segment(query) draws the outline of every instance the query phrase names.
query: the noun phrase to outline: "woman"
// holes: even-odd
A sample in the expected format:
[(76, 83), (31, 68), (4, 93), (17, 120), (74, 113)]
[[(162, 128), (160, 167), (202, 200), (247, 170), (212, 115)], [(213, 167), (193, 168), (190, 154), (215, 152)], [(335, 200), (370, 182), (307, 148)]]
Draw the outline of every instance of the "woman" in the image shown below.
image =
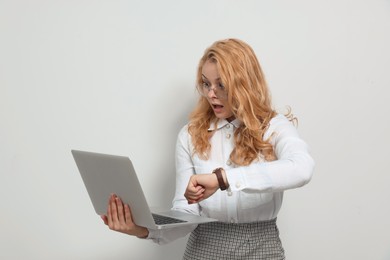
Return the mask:
[(107, 216), (103, 216), (104, 221), (111, 229), (140, 237), (152, 239), (159, 244), (167, 243), (191, 232), (183, 259), (285, 259), (276, 224), (276, 217), (281, 207), (284, 190), (300, 187), (308, 183), (311, 178), (314, 166), (314, 162), (308, 152), (307, 145), (299, 136), (291, 121), (292, 117), (278, 114), (272, 109), (269, 91), (262, 71), (255, 54), (249, 45), (237, 39), (228, 39), (216, 42), (206, 50), (198, 65), (197, 84), (200, 97), (198, 104), (192, 113), (188, 125), (182, 128), (178, 136), (176, 150), (176, 191), (173, 205), (174, 209), (218, 219), (220, 221), (189, 227), (182, 227), (162, 231), (150, 230), (136, 225), (132, 222), (130, 208), (113, 195), (110, 201)]

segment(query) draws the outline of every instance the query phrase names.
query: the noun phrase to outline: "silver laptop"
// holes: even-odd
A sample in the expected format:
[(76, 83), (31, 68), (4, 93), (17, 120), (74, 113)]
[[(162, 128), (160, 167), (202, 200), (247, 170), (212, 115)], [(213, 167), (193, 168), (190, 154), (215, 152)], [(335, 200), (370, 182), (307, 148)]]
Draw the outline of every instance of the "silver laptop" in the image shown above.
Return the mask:
[(124, 203), (130, 206), (134, 222), (138, 225), (152, 229), (164, 229), (173, 227), (211, 222), (218, 220), (172, 210), (152, 213), (148, 205), (131, 160), (125, 156), (112, 155), (82, 151), (72, 150), (72, 153), (95, 210), (98, 215), (105, 215), (107, 212), (108, 200), (111, 194), (115, 194), (121, 198)]

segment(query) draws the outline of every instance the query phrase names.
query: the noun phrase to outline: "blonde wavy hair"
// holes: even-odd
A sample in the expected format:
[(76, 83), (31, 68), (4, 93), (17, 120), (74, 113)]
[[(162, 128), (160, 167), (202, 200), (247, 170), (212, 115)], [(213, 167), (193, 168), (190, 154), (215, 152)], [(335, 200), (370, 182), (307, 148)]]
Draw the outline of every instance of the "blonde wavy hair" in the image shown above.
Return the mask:
[[(213, 43), (205, 52), (199, 63), (197, 74), (197, 84), (202, 85), (202, 68), (206, 61), (215, 62), (219, 73), (228, 95), (228, 102), (232, 109), (233, 115), (243, 123), (235, 132), (234, 135), (235, 147), (230, 155), (230, 160), (237, 165), (248, 165), (261, 157), (268, 161), (276, 160), (273, 148), (268, 139), (264, 140), (264, 135), (269, 125), (270, 120), (277, 114), (272, 107), (270, 93), (262, 70), (254, 52), (250, 46), (241, 40), (235, 39), (227, 39)], [(190, 116), (189, 131), (194, 147), (194, 152), (202, 159), (208, 159), (211, 146), (209, 141), (214, 132), (209, 132), (208, 130), (212, 121), (216, 123), (217, 119), (210, 105), (205, 97), (200, 96), (198, 103)]]

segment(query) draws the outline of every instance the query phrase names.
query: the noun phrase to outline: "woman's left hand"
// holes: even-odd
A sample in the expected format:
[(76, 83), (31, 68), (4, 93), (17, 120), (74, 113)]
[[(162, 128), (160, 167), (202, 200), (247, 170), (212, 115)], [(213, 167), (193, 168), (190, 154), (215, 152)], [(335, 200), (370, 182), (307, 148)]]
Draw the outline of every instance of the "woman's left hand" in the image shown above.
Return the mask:
[(217, 176), (214, 174), (195, 174), (197, 175), (192, 175), (190, 179), (186, 190), (184, 195), (187, 200), (189, 204), (197, 203), (205, 199), (206, 199), (212, 195), (218, 190), (219, 186)]
[(112, 230), (116, 231), (141, 238), (146, 238), (149, 232), (147, 228), (136, 225), (133, 221), (130, 207), (126, 204), (124, 204), (120, 198), (114, 194), (112, 194), (109, 199), (107, 213), (107, 215), (102, 215), (101, 217), (106, 225)]

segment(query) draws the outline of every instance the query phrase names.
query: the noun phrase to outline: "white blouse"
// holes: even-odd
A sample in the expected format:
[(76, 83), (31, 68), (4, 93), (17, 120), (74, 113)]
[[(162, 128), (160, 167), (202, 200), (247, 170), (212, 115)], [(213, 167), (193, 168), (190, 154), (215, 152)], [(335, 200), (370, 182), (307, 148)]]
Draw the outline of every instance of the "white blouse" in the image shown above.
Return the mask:
[[(194, 153), (191, 138), (188, 132), (188, 125), (182, 128), (178, 136), (176, 147), (176, 190), (172, 209), (209, 217), (217, 219), (222, 222), (239, 223), (244, 223), (269, 220), (276, 218), (281, 207), (284, 190), (300, 187), (309, 182), (313, 174), (314, 162), (309, 153), (307, 144), (300, 138), (294, 125), (284, 115), (277, 115), (270, 121), (270, 125), (263, 138), (267, 139), (272, 135), (270, 140), (275, 152), (277, 160), (270, 162), (264, 161), (260, 156), (258, 161), (254, 162), (248, 166), (237, 166), (228, 159), (234, 147), (234, 132), (241, 124), (237, 119), (231, 122), (224, 120), (218, 120), (216, 129), (210, 141), (211, 145), (209, 160), (202, 160)], [(211, 197), (196, 204), (189, 205), (184, 195), (190, 176), (194, 174), (208, 174), (218, 167), (224, 168), (230, 187), (225, 191), (218, 190)], [(186, 227), (181, 227), (165, 230), (149, 230), (148, 238), (159, 244), (165, 244), (185, 235), (195, 229), (197, 225)], [(209, 131), (214, 130), (215, 124), (211, 123)]]

